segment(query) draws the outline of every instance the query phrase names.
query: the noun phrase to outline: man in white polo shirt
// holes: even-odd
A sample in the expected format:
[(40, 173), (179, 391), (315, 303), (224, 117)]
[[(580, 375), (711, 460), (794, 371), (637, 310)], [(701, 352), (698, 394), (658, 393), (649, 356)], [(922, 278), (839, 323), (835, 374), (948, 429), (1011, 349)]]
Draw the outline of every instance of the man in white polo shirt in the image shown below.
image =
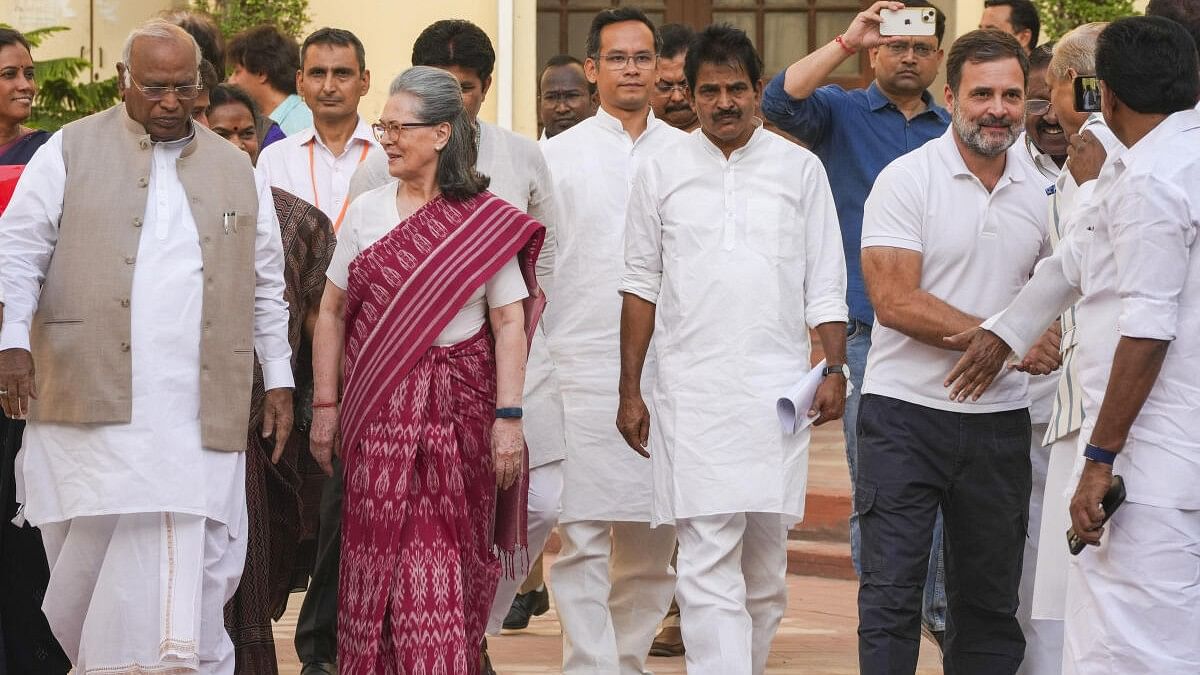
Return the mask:
[[(1031, 485), (1027, 375), (1007, 371), (986, 396), (976, 401), (949, 400), (941, 379), (959, 356), (944, 341), (1008, 304), (1029, 277), (1037, 261), (1048, 253), (1045, 182), (1013, 146), (1023, 126), (1028, 59), (1014, 37), (997, 31), (974, 31), (956, 40), (948, 56), (946, 96), (954, 123), (944, 135), (894, 162), (881, 173), (865, 205), (862, 248), (864, 274), (878, 322), (867, 366), (858, 423), (859, 441), (855, 499), (862, 530), (862, 572), (859, 595), (860, 669), (866, 675), (915, 672), (919, 646), (921, 601), (935, 516), (940, 505), (943, 510), (949, 607), (944, 659), (947, 672), (1013, 675), (1026, 647), (1015, 616)], [(1057, 351), (1033, 355), (1041, 373), (1057, 367)]]

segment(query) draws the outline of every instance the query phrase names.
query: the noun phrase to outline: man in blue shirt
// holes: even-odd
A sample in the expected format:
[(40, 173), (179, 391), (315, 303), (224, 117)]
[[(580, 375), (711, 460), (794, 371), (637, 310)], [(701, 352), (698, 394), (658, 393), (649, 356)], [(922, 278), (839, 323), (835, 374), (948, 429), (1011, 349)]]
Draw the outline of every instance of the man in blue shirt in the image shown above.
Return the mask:
[[(942, 135), (950, 123), (950, 114), (934, 102), (927, 89), (933, 83), (944, 56), (941, 46), (946, 17), (938, 9), (934, 36), (888, 38), (880, 35), (881, 9), (904, 9), (905, 3), (880, 1), (856, 16), (844, 33), (781, 72), (766, 87), (761, 105), (764, 115), (782, 130), (791, 134), (812, 150), (825, 164), (839, 217), (847, 269), (847, 300), (849, 307), (847, 358), (853, 390), (847, 401), (844, 420), (847, 458), (853, 483), (856, 472), (856, 421), (874, 314), (865, 288), (860, 261), (860, 243), (864, 203), (879, 172), (895, 159)], [(941, 529), (939, 517), (926, 592), (925, 623), (938, 640), (944, 628), (945, 595), (942, 582)], [(867, 88), (847, 91), (836, 85), (820, 86), (843, 62), (856, 57), (860, 49), (867, 49), (876, 78)], [(856, 570), (860, 572), (858, 514), (851, 516), (852, 554)], [(924, 0), (910, 0), (908, 7), (933, 7)]]

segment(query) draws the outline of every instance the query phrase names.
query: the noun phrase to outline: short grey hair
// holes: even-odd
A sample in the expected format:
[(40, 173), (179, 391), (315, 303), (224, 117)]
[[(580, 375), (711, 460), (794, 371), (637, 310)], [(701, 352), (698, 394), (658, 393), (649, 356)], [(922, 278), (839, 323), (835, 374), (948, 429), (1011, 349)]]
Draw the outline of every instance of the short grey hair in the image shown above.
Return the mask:
[(124, 69), (126, 81), (124, 86), (129, 86), (129, 66), (134, 42), (139, 38), (168, 39), (186, 40), (194, 49), (197, 71), (197, 82), (200, 83), (199, 68), (202, 58), (201, 49), (193, 37), (185, 30), (161, 18), (156, 18), (148, 20), (131, 31), (127, 37), (124, 44), (121, 61), (124, 65)]
[(491, 179), (475, 170), (478, 154), (475, 125), (468, 119), (463, 101), (461, 85), (453, 75), (439, 68), (427, 66), (415, 66), (399, 74), (390, 84), (389, 95), (408, 94), (420, 101), (419, 121), (430, 123), (448, 123), (451, 128), (450, 137), (446, 145), (440, 152), (437, 164), (437, 183), (442, 194), (453, 199), (469, 198), (487, 189)]
[(1069, 70), (1073, 70), (1078, 75), (1094, 75), (1096, 70), (1095, 59), (1096, 47), (1100, 33), (1108, 26), (1108, 22), (1092, 22), (1077, 27), (1066, 34), (1056, 44), (1047, 71), (1051, 78), (1060, 82), (1069, 79)]

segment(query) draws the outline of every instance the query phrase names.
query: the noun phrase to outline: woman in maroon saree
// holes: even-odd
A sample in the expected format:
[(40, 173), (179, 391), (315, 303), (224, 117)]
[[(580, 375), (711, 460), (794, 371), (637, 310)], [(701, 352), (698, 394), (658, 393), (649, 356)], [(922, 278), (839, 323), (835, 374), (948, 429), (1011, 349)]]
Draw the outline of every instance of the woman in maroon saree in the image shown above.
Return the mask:
[(361, 195), (349, 208), (329, 270), (314, 341), (314, 415), (310, 439), (313, 456), (331, 473), (331, 451), (338, 431), (345, 478), (338, 622), (338, 670), (344, 675), (376, 675), (380, 673), (475, 675), (491, 600), (500, 574), (520, 574), (525, 566), (526, 461), (520, 413), (528, 341), (545, 301), (533, 275), (545, 228), (525, 214), (486, 191), (488, 179), (475, 171), (476, 147), (456, 78), (438, 69), (416, 66), (397, 77), (375, 132), (389, 157), (389, 172), (399, 180)]

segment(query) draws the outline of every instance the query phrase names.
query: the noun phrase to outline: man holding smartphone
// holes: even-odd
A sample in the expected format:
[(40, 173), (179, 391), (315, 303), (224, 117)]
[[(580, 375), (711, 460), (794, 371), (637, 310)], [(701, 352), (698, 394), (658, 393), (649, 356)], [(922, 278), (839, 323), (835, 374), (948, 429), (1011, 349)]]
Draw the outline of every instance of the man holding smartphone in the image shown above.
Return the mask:
[[(860, 259), (860, 243), (864, 203), (880, 171), (891, 161), (942, 135), (951, 121), (948, 111), (936, 104), (927, 89), (934, 81), (943, 58), (941, 46), (946, 17), (937, 9), (933, 35), (902, 37), (881, 36), (882, 11), (933, 7), (923, 0), (906, 3), (881, 1), (856, 16), (844, 33), (781, 72), (766, 86), (761, 106), (765, 117), (811, 149), (826, 167), (838, 215), (847, 270), (847, 301), (849, 308), (847, 335), (847, 362), (853, 387), (847, 401), (843, 422), (847, 460), (853, 485), (857, 471), (856, 428), (859, 398), (871, 340), (874, 312), (864, 284)], [(935, 531), (923, 612), (924, 624), (939, 644), (945, 628), (945, 595), (940, 572), (941, 562), (940, 519)], [(861, 49), (866, 51), (876, 78), (867, 88), (848, 91), (836, 85), (820, 86), (848, 60), (857, 65)], [(854, 512), (850, 520), (852, 555), (856, 571), (861, 574), (859, 516)], [(925, 28), (919, 21), (911, 24), (914, 28)]]

